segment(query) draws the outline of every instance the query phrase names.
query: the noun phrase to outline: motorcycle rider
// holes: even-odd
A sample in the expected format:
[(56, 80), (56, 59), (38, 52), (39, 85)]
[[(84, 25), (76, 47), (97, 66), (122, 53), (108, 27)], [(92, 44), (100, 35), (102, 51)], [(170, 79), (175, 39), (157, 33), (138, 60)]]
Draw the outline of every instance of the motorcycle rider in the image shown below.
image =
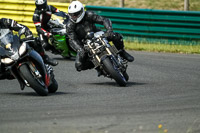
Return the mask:
[[(18, 23), (14, 20), (7, 18), (1, 18), (0, 21), (0, 36), (2, 31), (3, 32), (4, 29), (9, 29), (12, 33), (13, 29), (14, 31), (18, 31), (19, 36), (23, 35), (24, 34), (27, 39), (33, 39), (33, 35), (31, 31), (30, 32), (29, 28), (23, 25)], [(42, 45), (36, 45), (36, 43), (32, 43), (31, 46), (32, 47), (41, 55), (44, 61), (44, 63), (52, 65), (51, 59), (50, 59), (48, 55), (46, 55), (42, 47)], [(4, 68), (3, 63), (2, 65), (0, 61), (0, 79), (2, 79), (6, 78), (6, 74), (4, 72)], [(1, 56), (0, 58), (1, 60)]]
[[(90, 64), (87, 60), (87, 54), (85, 54), (81, 40), (83, 40), (87, 34), (87, 32), (94, 32), (101, 31), (95, 26), (96, 22), (98, 24), (104, 25), (104, 26), (106, 30), (106, 34), (108, 41), (112, 41), (113, 43), (120, 52), (120, 54), (122, 57), (130, 62), (134, 61), (134, 57), (127, 53), (124, 49), (124, 45), (122, 35), (118, 33), (114, 32), (113, 33), (112, 25), (111, 21), (107, 18), (105, 18), (96, 14), (93, 12), (89, 11), (85, 11), (82, 3), (78, 1), (74, 1), (69, 5), (68, 9), (68, 13), (70, 17), (70, 19), (67, 24), (66, 27), (67, 34), (69, 37), (69, 43), (73, 49), (74, 48), (77, 52), (77, 55), (75, 63), (75, 66), (78, 72), (79, 71), (93, 68), (94, 67), (91, 62)], [(98, 76), (102, 75), (101, 74), (100, 72), (97, 68)]]
[[(51, 46), (48, 42), (49, 37), (52, 35), (49, 31), (50, 31), (50, 27), (47, 24), (50, 19), (52, 14), (60, 12), (58, 9), (51, 5), (47, 5), (47, 0), (35, 0), (35, 3), (36, 7), (35, 11), (33, 15), (33, 21), (36, 27), (36, 29), (38, 33), (38, 35), (43, 47), (47, 50), (52, 50), (52, 52), (54, 52), (53, 49), (54, 50), (53, 46)], [(56, 61), (54, 61), (54, 64), (56, 65), (59, 63)]]

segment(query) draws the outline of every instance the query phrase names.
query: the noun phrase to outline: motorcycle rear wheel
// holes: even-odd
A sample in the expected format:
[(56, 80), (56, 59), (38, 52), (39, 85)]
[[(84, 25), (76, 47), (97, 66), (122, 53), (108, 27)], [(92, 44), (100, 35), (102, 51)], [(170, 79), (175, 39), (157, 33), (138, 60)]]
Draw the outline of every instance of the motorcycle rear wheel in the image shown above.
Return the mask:
[(34, 76), (29, 67), (25, 64), (24, 64), (22, 65), (21, 65), (19, 69), (24, 79), (26, 79), (28, 83), (29, 83), (31, 88), (34, 90), (35, 90), (36, 93), (41, 96), (47, 96), (48, 94), (48, 90), (46, 86), (45, 85), (44, 81), (42, 79), (38, 79)]
[(113, 79), (121, 86), (126, 86), (127, 83), (125, 77), (123, 75), (116, 67), (111, 61), (109, 57), (108, 57), (106, 58), (102, 61), (102, 62), (104, 66), (105, 71), (110, 74)]

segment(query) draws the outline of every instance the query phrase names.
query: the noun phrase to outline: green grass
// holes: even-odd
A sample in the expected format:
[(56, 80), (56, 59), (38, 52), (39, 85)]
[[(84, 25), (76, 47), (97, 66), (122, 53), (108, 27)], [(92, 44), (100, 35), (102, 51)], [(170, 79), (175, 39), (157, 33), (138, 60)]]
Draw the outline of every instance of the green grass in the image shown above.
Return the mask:
[(174, 45), (173, 43), (173, 45), (167, 44), (150, 44), (134, 42), (125, 42), (125, 48), (129, 50), (143, 51), (156, 52), (160, 52), (173, 53), (177, 53), (194, 54), (200, 54), (200, 45), (183, 45), (179, 44), (178, 46), (178, 44)]
[[(171, 10), (183, 10), (184, 8), (184, 0), (125, 0), (125, 7), (134, 8), (141, 8), (154, 9)], [(119, 7), (119, 4), (120, 0), (78, 0), (81, 2), (87, 5), (104, 6), (108, 6)], [(190, 0), (190, 10), (193, 11), (200, 11), (200, 0)], [(72, 1), (73, 0), (47, 0), (50, 2), (66, 2), (68, 3)], [(30, 0), (32, 1), (34, 0)]]

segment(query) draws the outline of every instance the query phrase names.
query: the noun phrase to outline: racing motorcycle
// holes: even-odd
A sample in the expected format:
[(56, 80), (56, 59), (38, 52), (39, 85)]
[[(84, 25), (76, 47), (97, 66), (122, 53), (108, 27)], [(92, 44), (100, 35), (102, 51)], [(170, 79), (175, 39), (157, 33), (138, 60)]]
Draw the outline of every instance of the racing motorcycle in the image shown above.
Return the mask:
[(30, 43), (33, 43), (34, 39), (32, 40), (24, 39), (20, 39), (20, 37), (16, 35), (13, 35), (11, 31), (6, 29), (1, 29), (0, 42), (0, 53), (2, 66), (3, 64), (5, 68), (5, 72), (9, 72), (13, 79), (17, 79), (20, 85), (22, 91), (23, 89), (24, 91), (25, 86), (30, 87), (39, 95), (43, 96), (47, 96), (49, 92), (50, 93), (54, 93), (57, 91), (58, 87), (57, 81), (55, 80), (53, 70), (51, 66), (47, 65), (45, 65), (41, 56), (34, 50), (30, 47)]
[(126, 86), (127, 82), (129, 79), (129, 77), (126, 71), (128, 66), (128, 61), (122, 58), (119, 53), (121, 52), (117, 50), (115, 46), (110, 44), (107, 39), (106, 36), (103, 31), (100, 31), (95, 33), (93, 32), (89, 32), (86, 36), (86, 38), (84, 44), (84, 48), (89, 57), (90, 61), (94, 64), (95, 68), (99, 68), (102, 74), (106, 77), (113, 79), (121, 86)]
[(68, 40), (68, 36), (66, 35), (66, 31), (65, 24), (66, 24), (68, 20), (68, 16), (63, 12), (57, 12), (59, 13), (52, 14), (51, 18), (48, 23), (47, 25), (51, 28), (50, 32), (52, 35), (49, 39), (48, 41), (51, 46), (53, 46), (52, 53), (61, 55), (63, 58), (67, 58), (74, 57), (76, 56), (76, 52), (69, 46)]

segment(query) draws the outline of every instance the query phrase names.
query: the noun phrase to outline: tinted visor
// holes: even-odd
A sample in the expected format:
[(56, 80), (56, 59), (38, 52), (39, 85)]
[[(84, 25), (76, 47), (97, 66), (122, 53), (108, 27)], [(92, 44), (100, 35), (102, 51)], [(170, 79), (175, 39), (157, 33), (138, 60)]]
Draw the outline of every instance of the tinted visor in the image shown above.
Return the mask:
[(45, 4), (37, 5), (36, 3), (36, 6), (38, 10), (42, 10), (43, 8), (43, 10), (47, 8), (47, 2), (43, 3)]
[(69, 13), (70, 16), (72, 20), (76, 21), (82, 14), (83, 12), (83, 7), (79, 12), (73, 13)]

